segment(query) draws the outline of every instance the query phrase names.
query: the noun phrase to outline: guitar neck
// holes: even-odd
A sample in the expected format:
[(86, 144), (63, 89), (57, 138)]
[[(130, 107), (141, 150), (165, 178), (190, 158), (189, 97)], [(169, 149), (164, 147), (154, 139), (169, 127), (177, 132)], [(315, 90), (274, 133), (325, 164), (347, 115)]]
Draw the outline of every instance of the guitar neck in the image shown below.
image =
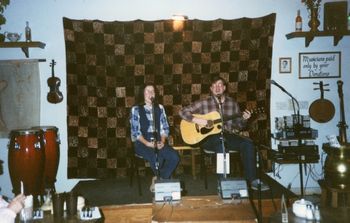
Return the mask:
[[(240, 113), (232, 115), (231, 117), (224, 117), (223, 121), (225, 122), (228, 121), (233, 120), (237, 118), (239, 118), (243, 116), (243, 112), (240, 112)], [(249, 110), (251, 114), (255, 114), (264, 113), (264, 109), (262, 108), (254, 108), (256, 109)], [(212, 121), (214, 122), (212, 123), (216, 124), (221, 123), (222, 120), (221, 119), (217, 119)]]
[[(233, 120), (237, 118), (242, 117), (242, 114), (237, 114), (235, 115), (234, 115), (230, 117), (224, 117), (223, 121), (225, 122), (228, 121)], [(222, 119), (221, 118), (213, 120), (213, 124), (218, 124), (222, 122)]]

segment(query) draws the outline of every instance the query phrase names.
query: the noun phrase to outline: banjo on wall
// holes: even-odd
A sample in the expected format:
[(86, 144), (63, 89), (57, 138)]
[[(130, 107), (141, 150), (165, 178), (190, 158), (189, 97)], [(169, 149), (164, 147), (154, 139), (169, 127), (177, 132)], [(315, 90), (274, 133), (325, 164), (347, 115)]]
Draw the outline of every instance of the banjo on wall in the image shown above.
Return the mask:
[(318, 90), (319, 89), (321, 93), (320, 99), (318, 99), (313, 102), (312, 103), (309, 108), (309, 113), (311, 118), (315, 121), (321, 123), (325, 123), (331, 120), (334, 116), (335, 112), (335, 108), (332, 102), (327, 99), (324, 99), (324, 91), (329, 91), (329, 89), (324, 89), (325, 86), (329, 86), (329, 84), (323, 84), (323, 80), (318, 83), (313, 83), (319, 85), (319, 88), (314, 88), (314, 90)]

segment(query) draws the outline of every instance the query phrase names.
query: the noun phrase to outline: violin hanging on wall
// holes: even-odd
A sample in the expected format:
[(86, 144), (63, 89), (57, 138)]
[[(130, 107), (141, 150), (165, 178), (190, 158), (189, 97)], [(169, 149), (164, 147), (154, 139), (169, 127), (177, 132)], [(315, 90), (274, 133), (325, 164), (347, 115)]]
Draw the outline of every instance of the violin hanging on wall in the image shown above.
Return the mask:
[(48, 78), (47, 82), (50, 89), (50, 90), (47, 95), (47, 98), (48, 102), (52, 103), (56, 103), (55, 104), (60, 102), (63, 100), (63, 96), (62, 92), (60, 92), (59, 88), (61, 83), (60, 79), (57, 77), (55, 77), (54, 71), (54, 67), (56, 64), (56, 63), (53, 59), (52, 61), (50, 64), (50, 65), (52, 72), (52, 76), (49, 78)]

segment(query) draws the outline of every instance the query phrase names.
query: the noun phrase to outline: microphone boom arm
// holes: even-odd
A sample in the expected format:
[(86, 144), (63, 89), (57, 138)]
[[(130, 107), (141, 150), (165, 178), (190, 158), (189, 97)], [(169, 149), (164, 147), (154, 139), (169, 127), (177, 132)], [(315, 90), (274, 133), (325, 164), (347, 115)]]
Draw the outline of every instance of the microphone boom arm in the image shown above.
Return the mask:
[[(284, 88), (276, 82), (273, 80), (271, 80), (271, 84), (275, 85), (276, 86), (285, 93), (289, 96), (291, 97), (293, 104), (293, 108), (295, 116), (296, 115), (298, 115), (298, 119), (299, 119), (300, 109), (299, 103), (295, 97)], [(297, 113), (296, 113), (294, 105), (295, 102), (297, 106)]]

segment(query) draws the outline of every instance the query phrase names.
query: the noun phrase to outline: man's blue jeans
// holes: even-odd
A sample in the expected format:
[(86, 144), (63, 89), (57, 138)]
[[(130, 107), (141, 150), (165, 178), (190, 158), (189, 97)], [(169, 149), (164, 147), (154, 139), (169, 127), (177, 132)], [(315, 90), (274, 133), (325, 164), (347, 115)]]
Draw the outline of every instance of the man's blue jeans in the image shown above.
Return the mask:
[[(172, 176), (171, 175), (176, 168), (179, 162), (179, 155), (177, 151), (167, 144), (165, 144), (163, 148), (158, 150), (159, 172), (160, 177), (164, 179), (168, 179)], [(156, 154), (154, 149), (146, 146), (142, 143), (138, 141), (137, 140), (134, 144), (135, 153), (141, 156), (150, 163), (151, 168), (155, 175), (157, 175), (156, 166)]]
[[(228, 134), (224, 133), (225, 146), (226, 152), (232, 150), (239, 151), (244, 168), (245, 177), (249, 182), (256, 179), (256, 163), (255, 148), (253, 142), (248, 138), (244, 138), (234, 134)], [(211, 135), (204, 139), (200, 146), (203, 149), (211, 151), (218, 153), (222, 153), (223, 151), (221, 136), (221, 134), (217, 134), (215, 135)]]

